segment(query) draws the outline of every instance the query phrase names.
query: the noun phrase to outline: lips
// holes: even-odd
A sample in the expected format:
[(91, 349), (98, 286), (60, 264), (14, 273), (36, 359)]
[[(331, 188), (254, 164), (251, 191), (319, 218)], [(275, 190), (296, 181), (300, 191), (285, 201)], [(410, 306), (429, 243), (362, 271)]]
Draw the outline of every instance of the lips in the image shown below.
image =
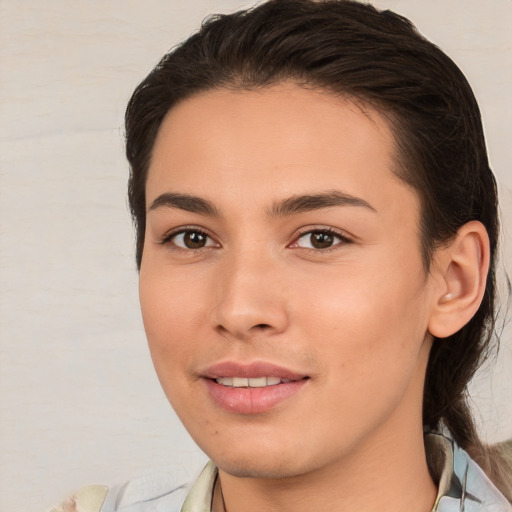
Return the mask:
[(216, 383), (229, 387), (241, 387), (258, 388), (280, 384), (290, 382), (290, 379), (282, 379), (278, 377), (266, 376), (261, 377), (223, 377), (215, 379)]
[(265, 362), (256, 362), (249, 364), (242, 364), (228, 361), (220, 363), (208, 368), (202, 375), (209, 395), (215, 404), (230, 412), (244, 415), (259, 414), (272, 410), (284, 401), (299, 393), (308, 381), (308, 376), (274, 364)]
[(248, 364), (244, 364), (231, 361), (226, 361), (214, 365), (206, 369), (202, 374), (206, 378), (214, 379), (227, 377), (236, 378), (248, 378), (275, 377), (284, 380), (300, 380), (307, 377), (307, 375), (296, 372), (285, 367), (266, 362), (260, 361), (253, 362)]

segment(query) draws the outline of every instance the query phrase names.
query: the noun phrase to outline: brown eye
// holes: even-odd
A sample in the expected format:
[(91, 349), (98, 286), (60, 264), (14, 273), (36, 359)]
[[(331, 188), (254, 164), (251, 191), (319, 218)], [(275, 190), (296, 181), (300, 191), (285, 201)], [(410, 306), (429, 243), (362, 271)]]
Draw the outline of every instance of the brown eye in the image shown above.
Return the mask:
[(172, 242), (177, 246), (184, 249), (199, 249), (215, 245), (212, 239), (206, 234), (199, 231), (189, 230), (178, 233), (172, 237)]
[(321, 249), (327, 248), (332, 246), (334, 242), (334, 236), (329, 233), (315, 232), (310, 234), (311, 245), (316, 248)]
[(324, 231), (319, 230), (313, 231), (304, 234), (297, 240), (296, 246), (311, 249), (328, 249), (343, 242), (349, 242), (345, 238), (329, 231)]

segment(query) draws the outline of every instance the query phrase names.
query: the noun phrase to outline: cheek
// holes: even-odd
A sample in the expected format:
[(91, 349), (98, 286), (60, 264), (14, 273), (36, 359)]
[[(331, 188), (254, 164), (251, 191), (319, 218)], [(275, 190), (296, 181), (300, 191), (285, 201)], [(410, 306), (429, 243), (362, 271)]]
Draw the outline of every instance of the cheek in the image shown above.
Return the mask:
[(314, 293), (300, 295), (301, 303), (296, 315), (301, 317), (301, 324), (308, 338), (317, 340), (315, 344), (329, 363), (330, 373), (328, 377), (332, 382), (341, 380), (352, 387), (360, 388), (361, 392), (369, 386), (377, 388), (385, 381), (405, 382), (415, 369), (420, 350), (425, 337), (427, 322), (423, 295), (424, 277), (421, 272), (404, 277), (402, 272), (395, 272), (389, 267), (387, 272), (366, 272), (346, 274), (341, 278), (332, 276), (317, 280)]
[(147, 262), (143, 260), (140, 273), (139, 284), (139, 295), (144, 323), (148, 336), (159, 338), (164, 335), (170, 340), (175, 338), (175, 334), (191, 323), (200, 323), (197, 317), (200, 305), (205, 305), (204, 298), (208, 293), (205, 287), (205, 276), (196, 272), (191, 272), (179, 267), (174, 268), (159, 261), (157, 257), (151, 258), (149, 253)]
[(182, 373), (187, 368), (197, 346), (200, 337), (199, 333), (205, 324), (204, 317), (205, 312), (200, 309), (205, 305), (205, 291), (202, 286), (183, 277), (183, 273), (175, 272), (171, 274), (163, 272), (156, 273), (146, 269), (142, 265), (139, 286), (139, 292), (143, 321), (150, 350), (154, 365), (165, 391), (168, 391), (168, 384), (178, 372)]

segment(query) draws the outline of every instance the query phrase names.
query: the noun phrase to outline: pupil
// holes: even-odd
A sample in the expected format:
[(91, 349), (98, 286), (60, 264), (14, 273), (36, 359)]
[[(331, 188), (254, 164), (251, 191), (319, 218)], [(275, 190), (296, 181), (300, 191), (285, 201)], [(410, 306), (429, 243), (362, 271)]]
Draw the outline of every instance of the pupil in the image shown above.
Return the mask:
[(325, 248), (332, 246), (333, 240), (333, 235), (326, 233), (319, 232), (317, 233), (313, 233), (311, 236), (312, 245), (316, 248), (320, 249)]
[(206, 236), (200, 233), (196, 232), (187, 232), (184, 237), (184, 242), (187, 247), (193, 249), (201, 248), (205, 246), (206, 240)]

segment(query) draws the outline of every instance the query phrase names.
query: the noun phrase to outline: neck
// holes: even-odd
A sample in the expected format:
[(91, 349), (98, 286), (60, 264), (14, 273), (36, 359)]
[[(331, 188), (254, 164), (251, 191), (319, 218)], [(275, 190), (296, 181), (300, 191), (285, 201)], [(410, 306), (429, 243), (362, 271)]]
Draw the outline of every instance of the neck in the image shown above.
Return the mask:
[(350, 453), (341, 461), (306, 474), (280, 479), (237, 478), (220, 470), (213, 506), (214, 512), (260, 512), (264, 510), (270, 512), (308, 512), (315, 510), (375, 512), (391, 511), (396, 512), (430, 512), (436, 497), (437, 490), (429, 474), (425, 454), (421, 424), (414, 429), (394, 428), (392, 424), (355, 453)]

